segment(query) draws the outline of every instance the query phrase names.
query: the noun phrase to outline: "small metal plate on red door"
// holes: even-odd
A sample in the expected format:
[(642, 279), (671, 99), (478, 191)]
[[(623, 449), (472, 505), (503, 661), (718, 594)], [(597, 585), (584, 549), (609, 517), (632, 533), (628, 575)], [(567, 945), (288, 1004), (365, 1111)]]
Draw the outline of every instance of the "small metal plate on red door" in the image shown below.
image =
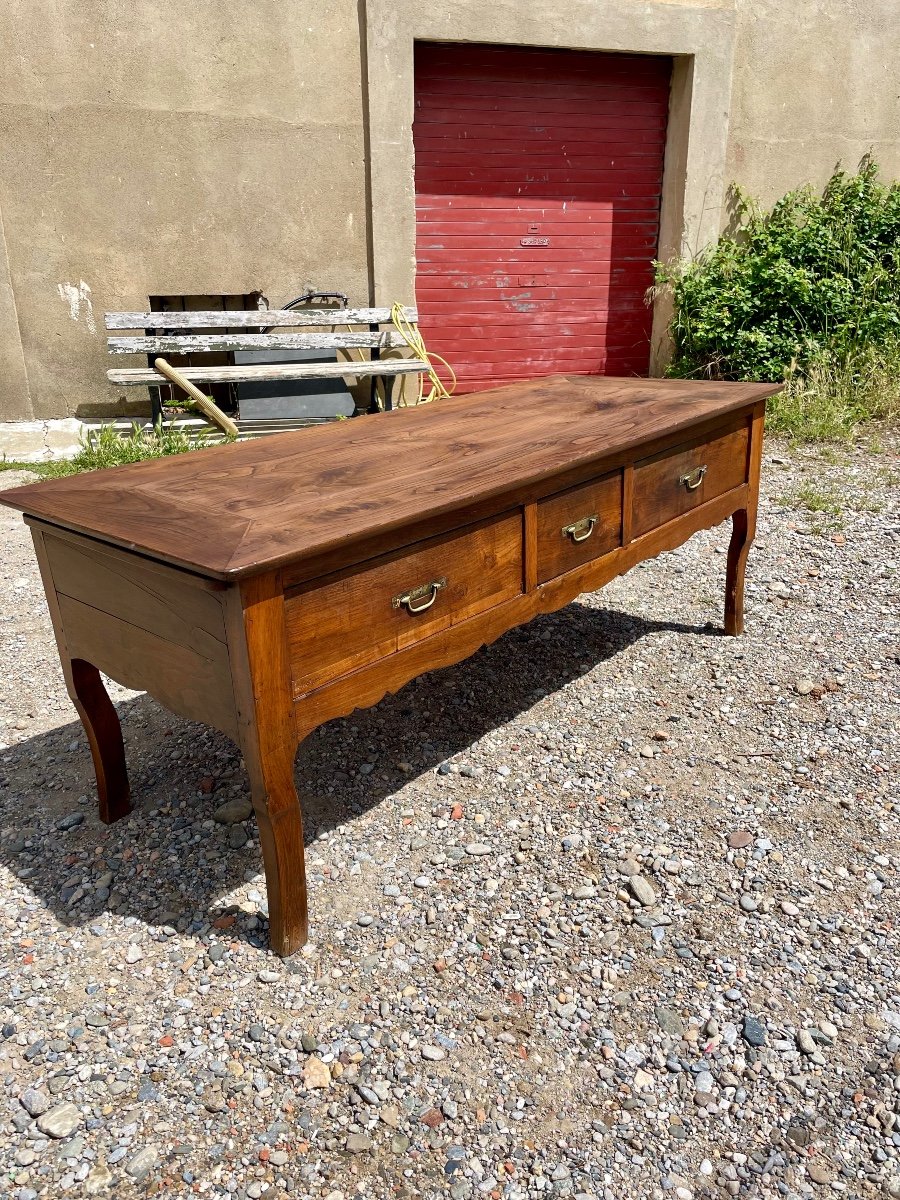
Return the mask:
[(524, 237), (520, 239), (520, 245), (524, 247), (536, 247), (549, 246), (550, 242), (549, 237)]

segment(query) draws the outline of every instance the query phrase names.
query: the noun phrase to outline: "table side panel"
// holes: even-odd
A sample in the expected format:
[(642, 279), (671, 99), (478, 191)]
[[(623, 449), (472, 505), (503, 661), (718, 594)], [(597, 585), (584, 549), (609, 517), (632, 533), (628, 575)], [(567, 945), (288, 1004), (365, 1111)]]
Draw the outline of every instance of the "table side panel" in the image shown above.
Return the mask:
[(642, 561), (679, 546), (696, 532), (718, 524), (749, 502), (746, 483), (671, 520), (662, 527), (527, 592), (511, 598), (452, 627), (443, 630), (338, 679), (334, 679), (306, 695), (295, 697), (295, 718), (300, 739), (324, 722), (376, 703), (388, 693), (394, 693), (422, 673), (458, 663), (509, 630), (528, 621), (540, 613), (557, 611), (582, 593), (596, 590)]
[(139, 557), (43, 526), (41, 530), (69, 656), (86, 660), (125, 687), (147, 691), (171, 711), (192, 720), (204, 721), (235, 738), (237, 726), (222, 600), (225, 588), (184, 572)]
[[(286, 598), (286, 618), (295, 693), (296, 697), (466, 620), (523, 592), (523, 524), (521, 511), (516, 511), (427, 541), (289, 592)], [(397, 601), (417, 588), (425, 591), (414, 603), (423, 611), (412, 612), (409, 605)], [(436, 584), (432, 604), (428, 587)]]

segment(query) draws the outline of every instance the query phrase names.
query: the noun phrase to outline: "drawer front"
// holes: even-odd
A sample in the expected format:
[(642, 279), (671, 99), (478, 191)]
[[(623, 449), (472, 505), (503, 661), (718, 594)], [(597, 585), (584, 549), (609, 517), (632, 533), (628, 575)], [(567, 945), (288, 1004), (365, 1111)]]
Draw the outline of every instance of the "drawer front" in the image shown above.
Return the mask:
[(632, 537), (638, 537), (745, 482), (747, 478), (749, 429), (745, 425), (720, 435), (712, 435), (701, 442), (678, 446), (636, 463), (634, 472)]
[(286, 596), (286, 615), (295, 695), (301, 695), (516, 596), (523, 591), (523, 536), (521, 512), (515, 512), (387, 555), (354, 569), (311, 582)]
[(622, 524), (622, 477), (619, 471), (575, 487), (537, 502), (537, 580), (543, 583), (603, 555), (621, 544)]

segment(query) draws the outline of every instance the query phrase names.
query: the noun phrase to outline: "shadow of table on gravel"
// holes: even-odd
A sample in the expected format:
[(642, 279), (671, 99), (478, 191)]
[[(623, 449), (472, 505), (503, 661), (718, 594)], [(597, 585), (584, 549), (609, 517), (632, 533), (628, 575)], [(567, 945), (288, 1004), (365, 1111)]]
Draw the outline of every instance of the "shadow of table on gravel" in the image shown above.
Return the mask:
[[(38, 906), (47, 906), (65, 926), (89, 926), (110, 906), (123, 917), (195, 932), (219, 912), (211, 912), (231, 891), (261, 870), (260, 847), (253, 836), (242, 848), (231, 844), (231, 827), (211, 823), (212, 814), (225, 798), (249, 794), (239, 751), (224, 734), (174, 717), (146, 695), (117, 703), (123, 727), (135, 809), (128, 817), (108, 827), (98, 821), (90, 756), (80, 723), (74, 722), (16, 744), (4, 753), (0, 765), (0, 859), (26, 886)], [(633, 643), (660, 631), (719, 637), (719, 628), (653, 620), (575, 602), (561, 611), (534, 619), (457, 665), (423, 675), (373, 707), (323, 725), (302, 744), (295, 767), (298, 790), (303, 799), (306, 843), (360, 814), (528, 710), (537, 701), (608, 660)], [(265, 930), (241, 931), (236, 926), (228, 935), (265, 946)], [(65, 831), (59, 825), (74, 814), (83, 815), (82, 823)], [(111, 895), (102, 878), (112, 872)]]

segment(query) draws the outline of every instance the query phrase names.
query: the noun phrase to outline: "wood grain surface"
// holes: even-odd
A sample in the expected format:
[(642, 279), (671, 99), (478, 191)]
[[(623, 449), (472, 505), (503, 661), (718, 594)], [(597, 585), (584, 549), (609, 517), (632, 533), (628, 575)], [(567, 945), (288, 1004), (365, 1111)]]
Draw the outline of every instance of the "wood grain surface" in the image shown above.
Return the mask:
[[(747, 481), (749, 426), (745, 423), (738, 428), (697, 444), (690, 442), (634, 464), (632, 536), (639, 536)], [(689, 487), (684, 481), (685, 476), (700, 480), (697, 487)]]
[(448, 518), (465, 509), (471, 519), (487, 515), (493, 500), (529, 488), (560, 489), (560, 472), (590, 471), (593, 465), (659, 439), (689, 439), (691, 429), (777, 393), (780, 385), (558, 376), (434, 404), (67, 478), (48, 481), (2, 492), (0, 502), (51, 522), (218, 579), (239, 578), (337, 550), (352, 562), (356, 542), (375, 544), (413, 524)]
[[(547, 498), (537, 504), (537, 580), (541, 583), (594, 559), (621, 544), (622, 526), (622, 473), (616, 472)], [(592, 517), (597, 517), (589, 536), (577, 542), (572, 534), (563, 534), (563, 529)], [(586, 530), (576, 529), (575, 536), (581, 536)]]
[(191, 720), (203, 720), (235, 738), (237, 729), (230, 677), (231, 673), (222, 600), (223, 588), (186, 572), (145, 561), (134, 555), (39, 526), (35, 531), (52, 578), (53, 596), (68, 658), (92, 664), (126, 687), (148, 691), (170, 710)]
[[(165, 312), (105, 312), (105, 325), (108, 330), (218, 329), (320, 326), (324, 327), (392, 322), (391, 307), (364, 308), (321, 308), (171, 311)], [(414, 323), (418, 321), (418, 310), (414, 307), (404, 307), (403, 312), (406, 319)]]
[[(191, 381), (220, 382), (237, 382), (249, 379), (261, 381), (383, 376), (425, 373), (427, 365), (418, 359), (380, 358), (376, 360), (359, 361), (354, 358), (325, 363), (262, 364), (255, 366), (248, 364), (237, 366), (179, 367), (179, 373)], [(164, 377), (153, 368), (108, 369), (107, 378), (111, 383), (128, 386), (158, 384)]]
[[(285, 606), (295, 695), (299, 695), (467, 619), (522, 592), (522, 513), (516, 512), (381, 558), (363, 568), (314, 582), (288, 596)], [(394, 598), (442, 580), (442, 585), (434, 591), (434, 602), (422, 612), (410, 612), (407, 606), (394, 607)], [(415, 603), (424, 604), (431, 598), (427, 595)]]

